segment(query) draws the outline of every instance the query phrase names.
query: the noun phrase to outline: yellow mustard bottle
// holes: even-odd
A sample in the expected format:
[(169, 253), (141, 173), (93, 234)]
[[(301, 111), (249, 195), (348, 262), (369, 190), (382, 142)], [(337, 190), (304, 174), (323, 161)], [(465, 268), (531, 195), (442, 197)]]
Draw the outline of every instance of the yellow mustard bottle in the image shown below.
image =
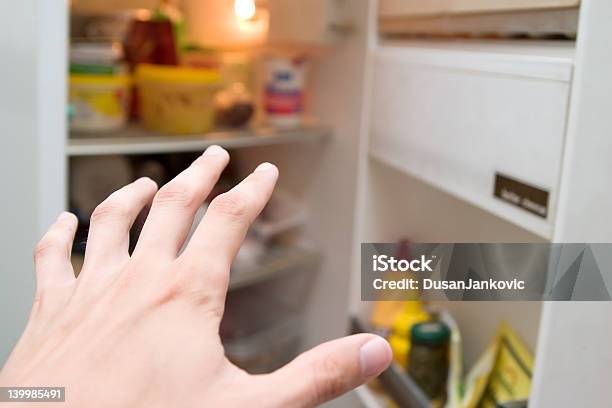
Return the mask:
[(430, 320), (431, 316), (425, 310), (420, 300), (406, 301), (404, 309), (397, 317), (394, 322), (389, 340), (393, 352), (394, 360), (403, 367), (407, 367), (408, 357), (410, 349), (410, 332), (413, 325)]

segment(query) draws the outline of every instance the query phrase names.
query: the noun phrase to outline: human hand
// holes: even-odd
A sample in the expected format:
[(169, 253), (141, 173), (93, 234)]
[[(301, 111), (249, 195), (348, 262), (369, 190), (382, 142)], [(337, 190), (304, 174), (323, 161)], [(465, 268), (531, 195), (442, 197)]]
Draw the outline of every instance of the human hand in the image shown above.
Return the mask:
[[(70, 261), (71, 246), (77, 226), (75, 215), (63, 213), (40, 241), (35, 252), (37, 290), (28, 325), (0, 374), (0, 386), (65, 386), (66, 406), (80, 407), (310, 407), (331, 399), (377, 376), (391, 361), (391, 351), (385, 340), (370, 334), (360, 334), (328, 342), (303, 354), (281, 369), (267, 375), (250, 375), (227, 361), (219, 335), (219, 325), (223, 314), (231, 264), (250, 225), (268, 201), (278, 177), (276, 166), (264, 163), (233, 189), (215, 198), (184, 251), (179, 254), (191, 226), (195, 213), (210, 192), (229, 160), (228, 152), (217, 146), (211, 146), (188, 168), (159, 190), (151, 179), (140, 179), (111, 194), (92, 215), (83, 270), (76, 280)], [(152, 206), (134, 252), (128, 255), (129, 229), (140, 211), (152, 200)]]

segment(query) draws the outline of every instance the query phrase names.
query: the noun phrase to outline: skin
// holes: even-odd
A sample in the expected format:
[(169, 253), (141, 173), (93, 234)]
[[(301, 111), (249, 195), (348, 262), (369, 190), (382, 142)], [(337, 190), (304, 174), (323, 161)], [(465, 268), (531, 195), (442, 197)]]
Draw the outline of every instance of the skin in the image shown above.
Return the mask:
[[(227, 360), (219, 335), (219, 325), (223, 314), (231, 264), (250, 225), (267, 203), (278, 177), (278, 169), (265, 162), (233, 189), (215, 198), (185, 250), (179, 255), (196, 211), (209, 194), (229, 160), (228, 152), (217, 146), (212, 146), (188, 168), (160, 189), (148, 178), (139, 179), (112, 194), (93, 212), (83, 269), (76, 279), (70, 261), (70, 251), (77, 225), (76, 216), (62, 213), (35, 248), (37, 288), (29, 322), (20, 340), (0, 373), (0, 386), (66, 386), (66, 406), (79, 407), (306, 407), (318, 405), (374, 378), (388, 366), (391, 360), (391, 351), (386, 341), (372, 334), (360, 334), (331, 341), (306, 352), (281, 369), (267, 375), (250, 375)], [(139, 212), (152, 201), (152, 206), (133, 255), (128, 254), (128, 232)]]

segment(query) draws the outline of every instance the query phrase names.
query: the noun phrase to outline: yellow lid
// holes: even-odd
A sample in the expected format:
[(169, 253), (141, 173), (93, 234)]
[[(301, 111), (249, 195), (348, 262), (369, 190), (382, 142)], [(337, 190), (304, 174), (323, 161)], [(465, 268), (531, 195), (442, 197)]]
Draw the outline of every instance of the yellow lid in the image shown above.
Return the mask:
[(69, 81), (71, 85), (103, 85), (101, 86), (109, 85), (113, 85), (126, 86), (130, 85), (131, 81), (130, 77), (126, 75), (100, 75), (78, 74), (70, 74)]
[(139, 64), (136, 69), (135, 76), (137, 81), (147, 81), (172, 83), (195, 84), (216, 84), (221, 82), (221, 76), (217, 70), (173, 66), (146, 64)]

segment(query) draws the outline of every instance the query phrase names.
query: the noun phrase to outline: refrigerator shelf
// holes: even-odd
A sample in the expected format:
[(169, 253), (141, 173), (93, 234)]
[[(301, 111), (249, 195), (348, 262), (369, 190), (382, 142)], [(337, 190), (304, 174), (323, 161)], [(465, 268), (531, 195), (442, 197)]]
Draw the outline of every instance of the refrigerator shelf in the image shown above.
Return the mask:
[(207, 133), (195, 135), (166, 135), (148, 131), (136, 126), (129, 126), (123, 129), (113, 131), (91, 132), (71, 132), (66, 147), (66, 155), (71, 156), (82, 156), (122, 154), (126, 155), (172, 153), (200, 151), (213, 144), (219, 145), (226, 148), (238, 148), (273, 145), (285, 143), (310, 142), (325, 140), (331, 136), (331, 128), (318, 125), (305, 125), (297, 128), (285, 129), (259, 126), (236, 130), (215, 130)]
[[(269, 248), (259, 262), (247, 268), (232, 268), (230, 276), (229, 290), (234, 290), (257, 284), (281, 275), (285, 273), (292, 273), (317, 268), (322, 258), (321, 254), (318, 251), (294, 246), (280, 245)], [(78, 275), (82, 267), (84, 258), (83, 254), (73, 253), (71, 257), (74, 270)]]
[(274, 246), (266, 251), (259, 263), (255, 264), (248, 268), (232, 268), (229, 289), (233, 290), (256, 284), (273, 278), (285, 273), (293, 273), (309, 269), (314, 269), (318, 267), (322, 258), (321, 254), (318, 251), (294, 246), (283, 246)]

